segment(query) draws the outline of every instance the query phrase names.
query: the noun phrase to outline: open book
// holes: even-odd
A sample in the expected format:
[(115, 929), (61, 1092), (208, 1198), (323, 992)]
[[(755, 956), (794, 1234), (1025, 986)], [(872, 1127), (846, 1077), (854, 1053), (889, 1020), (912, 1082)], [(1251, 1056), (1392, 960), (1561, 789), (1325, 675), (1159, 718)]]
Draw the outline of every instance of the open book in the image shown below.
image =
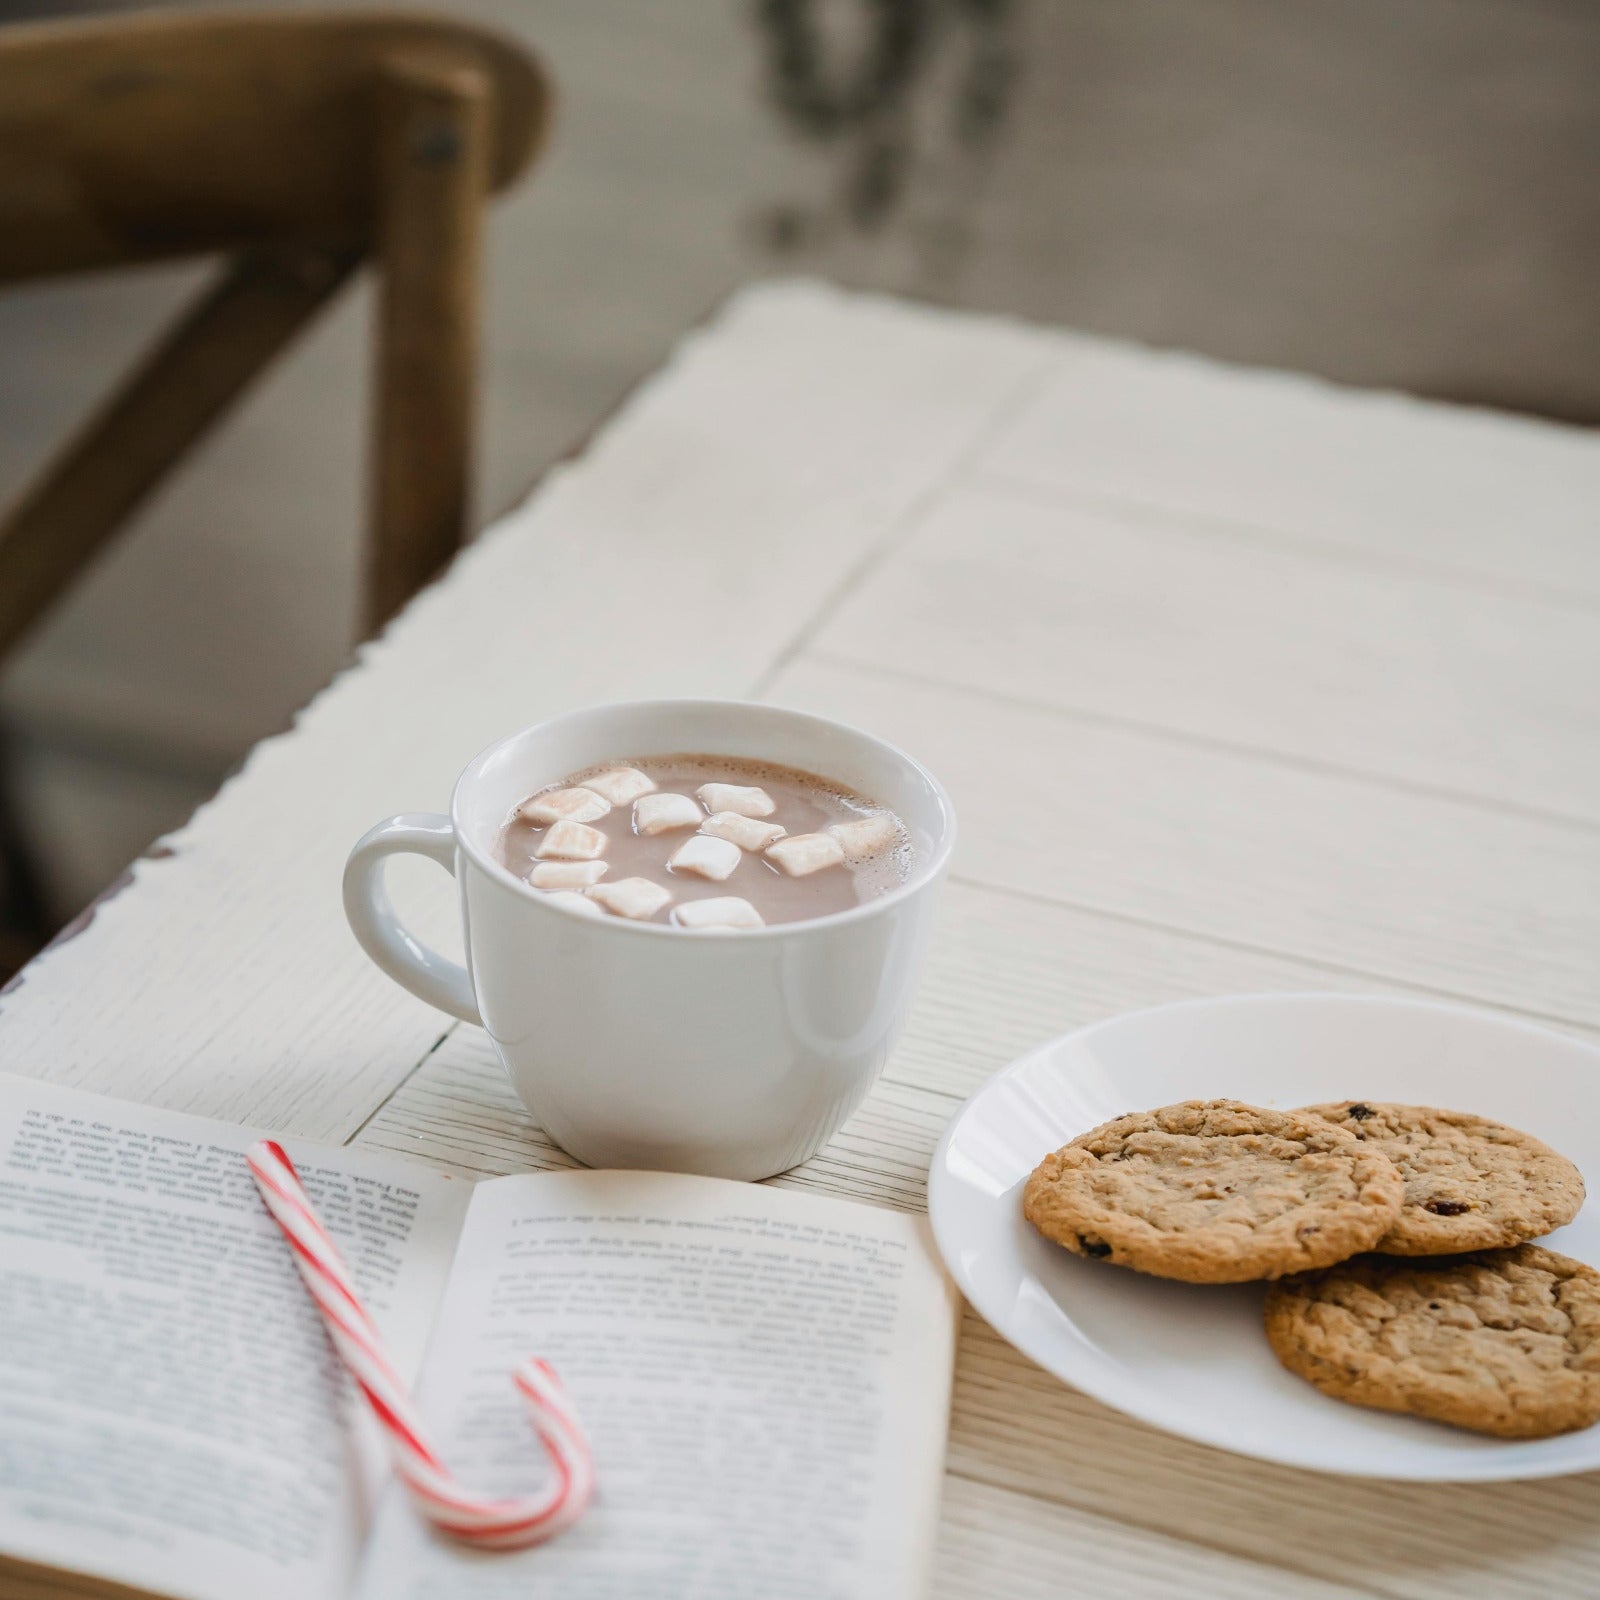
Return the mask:
[(538, 1489), (547, 1462), (509, 1377), (519, 1358), (543, 1354), (559, 1371), (595, 1445), (599, 1492), (584, 1522), (552, 1544), (514, 1553), (471, 1552), (430, 1531), (386, 1473), (378, 1434), (349, 1385), (242, 1160), (255, 1132), (0, 1075), (0, 1597), (138, 1592), (200, 1600), (640, 1600), (677, 1596), (722, 1600), (886, 1600), (921, 1593), (933, 1545), (953, 1361), (956, 1302), (919, 1218), (768, 1187), (668, 1174), (576, 1171), (511, 1176), (473, 1185), (346, 1149), (283, 1141), (357, 1280), (452, 1469), (470, 1486), (501, 1494)]

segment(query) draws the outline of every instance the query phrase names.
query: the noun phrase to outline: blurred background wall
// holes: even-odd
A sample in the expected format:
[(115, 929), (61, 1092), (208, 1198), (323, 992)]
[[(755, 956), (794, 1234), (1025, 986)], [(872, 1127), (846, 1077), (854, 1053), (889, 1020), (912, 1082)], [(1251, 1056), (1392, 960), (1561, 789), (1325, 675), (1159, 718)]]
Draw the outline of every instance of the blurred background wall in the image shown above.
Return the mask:
[[(819, 273), (847, 283), (1589, 425), (1600, 418), (1600, 8), (1590, 0), (523, 0), (469, 0), (448, 9), (513, 30), (545, 57), (562, 91), (554, 148), (492, 224), (479, 523), (510, 506), (730, 287), (762, 274)], [(358, 290), (315, 328), (140, 517), (0, 678), (13, 798), (41, 863), (51, 914), (62, 921), (205, 796), (256, 739), (277, 729), (350, 655), (362, 497), (367, 295)], [(0, 494), (9, 492), (207, 271), (203, 265), (0, 294)], [(4, 21), (97, 8), (0, 2)]]

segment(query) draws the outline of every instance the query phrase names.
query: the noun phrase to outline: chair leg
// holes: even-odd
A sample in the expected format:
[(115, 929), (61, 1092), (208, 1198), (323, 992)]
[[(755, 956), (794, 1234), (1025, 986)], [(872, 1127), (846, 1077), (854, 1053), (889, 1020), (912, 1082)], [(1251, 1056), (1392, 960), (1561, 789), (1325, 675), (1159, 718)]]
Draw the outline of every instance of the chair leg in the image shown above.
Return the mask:
[(13, 763), (10, 739), (0, 729), (0, 983), (46, 944), (56, 929), (45, 885), (16, 803), (12, 777)]
[(392, 63), (385, 76), (378, 256), (381, 269), (375, 382), (372, 504), (365, 568), (364, 631), (373, 632), (446, 564), (466, 536), (472, 464), (480, 313), (483, 217), (489, 172), (489, 85), (482, 72), (412, 57)]

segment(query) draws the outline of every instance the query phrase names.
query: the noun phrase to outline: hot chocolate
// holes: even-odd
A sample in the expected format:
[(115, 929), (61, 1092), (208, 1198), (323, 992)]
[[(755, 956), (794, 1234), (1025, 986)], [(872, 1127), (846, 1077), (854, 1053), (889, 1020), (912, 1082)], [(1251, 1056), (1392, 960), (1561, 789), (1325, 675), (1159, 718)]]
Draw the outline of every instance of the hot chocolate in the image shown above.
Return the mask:
[(500, 859), (509, 870), (574, 913), (666, 924), (692, 930), (737, 930), (825, 916), (874, 898), (905, 882), (913, 864), (913, 847), (902, 821), (886, 808), (826, 778), (784, 766), (708, 755), (680, 754), (614, 761), (570, 775), (528, 797), (509, 818), (498, 841)]

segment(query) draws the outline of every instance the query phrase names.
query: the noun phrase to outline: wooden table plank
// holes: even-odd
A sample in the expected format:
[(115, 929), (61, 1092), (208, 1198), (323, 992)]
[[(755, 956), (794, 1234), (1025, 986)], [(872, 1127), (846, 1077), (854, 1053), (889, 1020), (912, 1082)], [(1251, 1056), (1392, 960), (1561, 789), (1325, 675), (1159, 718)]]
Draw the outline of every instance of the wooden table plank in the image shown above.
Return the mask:
[(1160, 1530), (1168, 1536), (1281, 1562), (1315, 1577), (1336, 1577), (1371, 1592), (1414, 1600), (1473, 1594), (1507, 1600), (1591, 1600), (1600, 1563), (1600, 1474), (1513, 1484), (1427, 1485), (1332, 1477), (1239, 1458), (1157, 1432), (1069, 1388), (1022, 1357), (970, 1312), (963, 1327), (949, 1453), (949, 1472)]
[(994, 474), (1084, 495), (1216, 520), (1238, 532), (1327, 547), (1392, 571), (1406, 567), (1594, 602), (1600, 598), (1600, 449), (1588, 430), (1340, 387), (1300, 375), (1246, 370), (1183, 353), (1146, 351), (1074, 334), (1058, 334), (1056, 370), (1037, 401), (985, 461)]
[(1334, 1568), (1316, 1578), (1184, 1540), (1178, 1540), (1068, 1507), (1044, 1507), (1026, 1495), (953, 1476), (945, 1488), (933, 1595), (958, 1600), (1001, 1595), (1007, 1600), (1061, 1600), (1062, 1596), (1110, 1596), (1136, 1600), (1330, 1600), (1337, 1596), (1378, 1593), (1353, 1584)]
[(772, 684), (773, 699), (853, 721), (919, 753), (950, 788), (963, 828), (953, 871), (976, 882), (1133, 917), (1315, 962), (1346, 975), (1393, 978), (1438, 993), (1570, 1021), (1600, 1023), (1600, 852), (1590, 831), (1190, 743), (1165, 735), (1027, 708), (912, 678), (802, 658)]
[(1243, 544), (1182, 516), (1085, 507), (1043, 492), (981, 482), (946, 494), (897, 548), (894, 560), (855, 589), (813, 641), (817, 652), (869, 666), (915, 669), (942, 682), (1208, 741), (1600, 825), (1600, 613), (1514, 588), (1502, 592), (1336, 559), (1319, 546)]
[[(1259, 992), (1359, 992), (1418, 997), (1421, 991), (1387, 980), (1353, 978), (1311, 963), (1214, 942), (1209, 939), (956, 881), (947, 887), (924, 983), (901, 1044), (885, 1072), (889, 1079), (965, 1098), (993, 1073), (1042, 1041), (1126, 1011), (1222, 993)], [(1598, 1044), (1600, 1032), (1570, 1025), (1551, 1024)]]

